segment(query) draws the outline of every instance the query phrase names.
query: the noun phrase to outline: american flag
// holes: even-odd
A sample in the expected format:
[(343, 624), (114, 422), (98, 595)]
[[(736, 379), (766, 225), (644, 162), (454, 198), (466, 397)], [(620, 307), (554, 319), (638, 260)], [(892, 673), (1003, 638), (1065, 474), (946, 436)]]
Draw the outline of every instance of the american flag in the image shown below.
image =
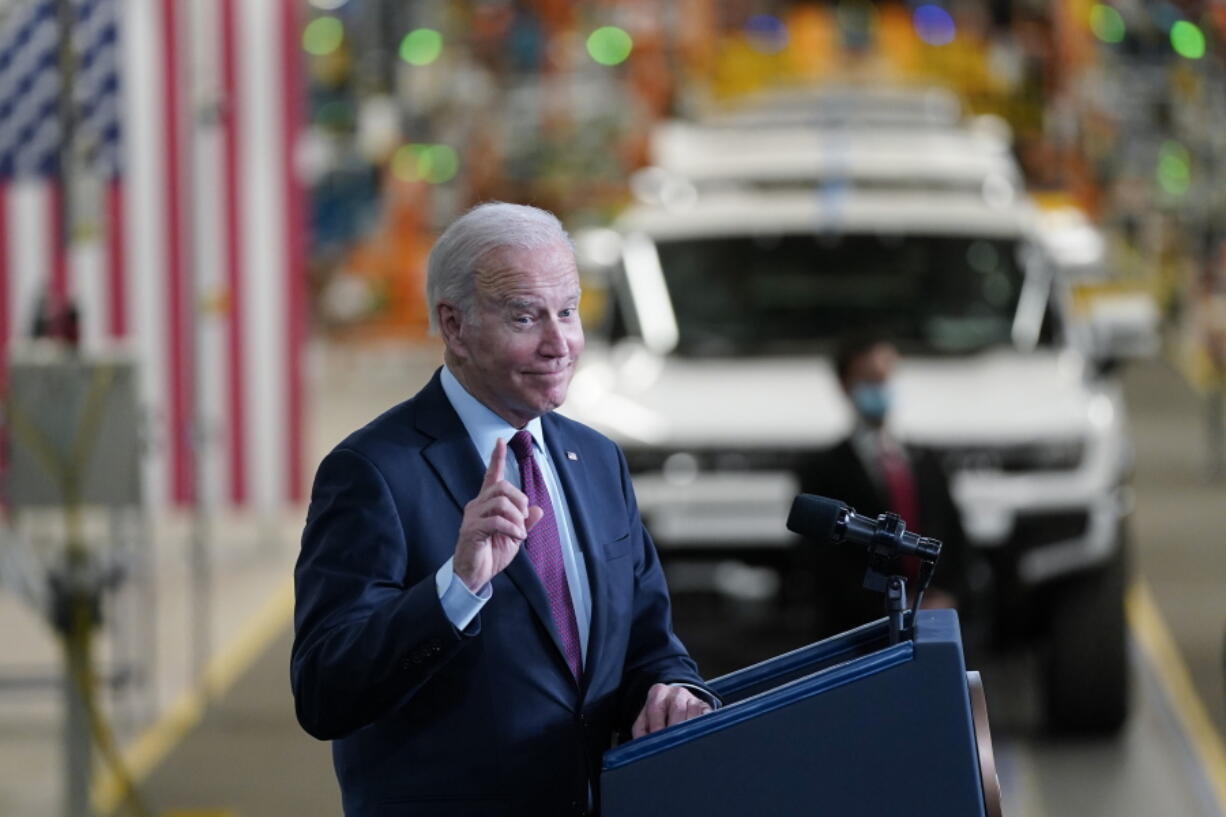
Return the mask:
[[(40, 307), (73, 303), (79, 311), (82, 351), (124, 348), (137, 359), (152, 442), (145, 476), (152, 505), (192, 503), (204, 488), (217, 500), (270, 510), (302, 499), (304, 422), (302, 361), (305, 339), (304, 203), (294, 167), (304, 102), (298, 0), (70, 0), (70, 81), (64, 82), (59, 0), (12, 0), (0, 9), (0, 391), (5, 359), (30, 336)], [(194, 440), (208, 441), (207, 483), (195, 485)], [(65, 151), (64, 133), (71, 133), (71, 152)], [(73, 103), (62, 103), (70, 84)]]

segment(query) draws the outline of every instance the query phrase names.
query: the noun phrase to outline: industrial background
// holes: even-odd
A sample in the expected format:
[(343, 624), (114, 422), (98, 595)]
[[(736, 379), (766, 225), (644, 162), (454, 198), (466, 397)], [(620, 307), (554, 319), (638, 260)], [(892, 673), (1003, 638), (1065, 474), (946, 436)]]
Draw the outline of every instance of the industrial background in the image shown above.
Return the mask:
[[(1042, 684), (1054, 646), (998, 650), (995, 621), (980, 608), (963, 611), (969, 664), (983, 669), (1007, 814), (1226, 815), (1226, 503), (1226, 3), (1219, 0), (935, 0), (928, 2), (717, 0), (0, 0), (0, 726), (0, 816), (339, 814), (328, 750), (295, 725), (288, 682), (292, 567), (315, 464), (346, 433), (415, 391), (442, 359), (425, 316), (424, 261), (437, 232), (472, 204), (497, 198), (553, 209), (576, 238), (584, 276), (583, 318), (599, 365), (628, 361), (627, 332), (662, 361), (688, 356), (680, 296), (671, 343), (628, 314), (618, 275), (631, 272), (635, 237), (656, 229), (680, 236), (709, 202), (807, 197), (819, 238), (853, 233), (862, 195), (894, 205), (971, 188), (982, 212), (1022, 207), (1027, 226), (1019, 242), (1049, 253), (1072, 343), (1119, 419), (1121, 479), (1095, 497), (1119, 509), (1122, 586), (1109, 600), (1119, 609), (1121, 722), (1099, 729), (1059, 729)], [(643, 463), (639, 491), (671, 579), (677, 628), (708, 676), (811, 642), (815, 600), (797, 578), (822, 567), (784, 532), (758, 543), (761, 516), (725, 520), (744, 548), (675, 535), (686, 470), (728, 467), (644, 432), (621, 440)], [(591, 375), (571, 389), (577, 415), (598, 420), (620, 406), (590, 391)], [(826, 442), (815, 437), (735, 450), (737, 466)], [(771, 367), (751, 353), (730, 383), (750, 392)], [(1090, 626), (1064, 639), (1092, 659), (1097, 631)], [(959, 483), (964, 513), (982, 488), (968, 467)], [(715, 424), (703, 446), (730, 450), (733, 430)], [(826, 360), (831, 338), (815, 335), (805, 352)], [(988, 145), (986, 158), (940, 144)], [(728, 216), (731, 221), (767, 218), (769, 207)], [(1065, 610), (1084, 594), (1053, 590)], [(967, 357), (964, 370), (1006, 376)]]

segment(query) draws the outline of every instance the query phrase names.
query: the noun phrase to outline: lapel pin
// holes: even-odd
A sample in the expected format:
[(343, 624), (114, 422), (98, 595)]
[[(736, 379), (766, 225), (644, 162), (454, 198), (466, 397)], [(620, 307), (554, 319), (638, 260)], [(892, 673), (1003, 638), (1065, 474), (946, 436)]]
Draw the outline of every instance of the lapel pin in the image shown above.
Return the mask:
[(568, 460), (577, 461), (579, 460), (578, 454), (575, 452), (567, 450), (565, 453)]

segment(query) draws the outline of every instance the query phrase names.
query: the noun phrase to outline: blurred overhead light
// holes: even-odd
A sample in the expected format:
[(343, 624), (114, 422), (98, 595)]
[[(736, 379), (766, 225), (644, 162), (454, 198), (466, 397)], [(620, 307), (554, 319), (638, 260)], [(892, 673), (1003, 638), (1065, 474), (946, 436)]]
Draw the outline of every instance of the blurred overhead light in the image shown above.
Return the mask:
[(376, 94), (363, 99), (358, 110), (356, 142), (360, 152), (369, 159), (376, 161), (382, 161), (395, 149), (401, 137), (399, 120), (400, 112), (396, 101), (388, 95)]
[(334, 11), (346, 4), (349, 0), (310, 0), (310, 5), (318, 9), (325, 11)]
[(436, 144), (428, 147), (419, 160), (419, 167), (425, 180), (432, 184), (441, 184), (450, 181), (457, 175), (459, 167), (459, 158), (457, 152), (449, 145)]
[(1101, 41), (1114, 44), (1122, 42), (1126, 33), (1126, 28), (1124, 20), (1119, 11), (1111, 6), (1103, 4), (1095, 4), (1091, 10), (1090, 15), (1090, 27), (1095, 36)]
[(420, 66), (431, 64), (440, 56), (443, 46), (443, 37), (438, 31), (427, 28), (420, 28), (410, 32), (403, 38), (399, 50), (400, 57), (406, 62), (413, 65)]
[(394, 176), (398, 179), (405, 182), (423, 181), (419, 168), (420, 155), (426, 146), (418, 144), (407, 144), (399, 147), (393, 154), (391, 161), (391, 169)]
[(338, 165), (339, 153), (333, 140), (322, 127), (313, 126), (306, 129), (302, 135), (296, 160), (298, 169), (304, 182), (309, 185), (317, 184), (332, 170)]
[(1187, 192), (1190, 185), (1191, 167), (1191, 161), (1190, 154), (1184, 146), (1172, 140), (1168, 140), (1163, 142), (1159, 152), (1157, 171), (1157, 180), (1160, 187), (1170, 195), (1179, 196)]
[(624, 62), (629, 56), (633, 48), (633, 40), (625, 30), (612, 26), (605, 26), (594, 31), (587, 39), (586, 46), (589, 54), (593, 60), (602, 65), (613, 66)]
[(953, 19), (949, 12), (937, 5), (927, 4), (916, 8), (913, 17), (913, 22), (917, 33), (921, 40), (930, 46), (943, 46), (949, 44), (955, 39), (956, 27)]
[(303, 32), (303, 49), (314, 56), (326, 56), (339, 48), (344, 39), (344, 25), (338, 18), (329, 16), (322, 16), (311, 21), (305, 28)]
[(457, 152), (451, 146), (436, 144), (406, 144), (397, 149), (392, 156), (391, 165), (392, 174), (401, 181), (410, 182), (424, 181), (431, 184), (442, 184), (452, 180), (458, 174), (459, 160)]
[(1179, 55), (1188, 59), (1201, 59), (1205, 53), (1205, 37), (1200, 28), (1193, 23), (1185, 20), (1181, 20), (1174, 23), (1170, 30), (1170, 38), (1172, 46)]
[(771, 15), (761, 14), (751, 16), (745, 24), (745, 32), (750, 46), (761, 53), (774, 54), (781, 52), (788, 45), (788, 34), (786, 26), (781, 20)]

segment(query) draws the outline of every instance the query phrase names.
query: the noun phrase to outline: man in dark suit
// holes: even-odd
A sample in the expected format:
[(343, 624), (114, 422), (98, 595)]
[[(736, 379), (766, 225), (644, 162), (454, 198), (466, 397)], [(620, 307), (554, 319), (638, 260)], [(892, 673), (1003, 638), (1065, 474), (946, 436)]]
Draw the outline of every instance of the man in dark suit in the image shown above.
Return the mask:
[[(851, 435), (807, 463), (800, 473), (801, 491), (838, 499), (866, 517), (892, 511), (902, 517), (908, 529), (943, 541), (943, 548), (934, 579), (924, 598), (924, 606), (953, 606), (963, 594), (965, 539), (958, 511), (950, 495), (948, 478), (937, 455), (926, 449), (902, 444), (891, 432), (886, 422), (892, 401), (891, 383), (899, 355), (894, 345), (880, 336), (865, 334), (845, 339), (835, 351), (835, 370), (841, 386), (852, 407), (855, 420)], [(830, 635), (884, 616), (884, 595), (862, 587), (867, 564), (864, 550), (822, 547), (817, 573), (818, 636)], [(904, 560), (894, 566), (896, 572), (908, 577), (908, 594), (915, 590), (913, 565)]]
[(445, 342), (444, 365), (418, 394), (349, 436), (324, 459), (317, 472), (296, 572), (295, 638), (290, 671), (299, 723), (313, 736), (331, 741), (346, 815), (586, 815), (595, 809), (601, 755), (619, 731), (636, 737), (704, 713), (716, 702), (671, 628), (669, 595), (653, 545), (641, 522), (624, 457), (617, 445), (591, 429), (553, 413), (563, 401), (584, 341), (578, 310), (580, 291), (573, 249), (556, 217), (535, 208), (498, 203), (474, 207), (438, 239), (429, 259), (427, 296), (433, 324)]

